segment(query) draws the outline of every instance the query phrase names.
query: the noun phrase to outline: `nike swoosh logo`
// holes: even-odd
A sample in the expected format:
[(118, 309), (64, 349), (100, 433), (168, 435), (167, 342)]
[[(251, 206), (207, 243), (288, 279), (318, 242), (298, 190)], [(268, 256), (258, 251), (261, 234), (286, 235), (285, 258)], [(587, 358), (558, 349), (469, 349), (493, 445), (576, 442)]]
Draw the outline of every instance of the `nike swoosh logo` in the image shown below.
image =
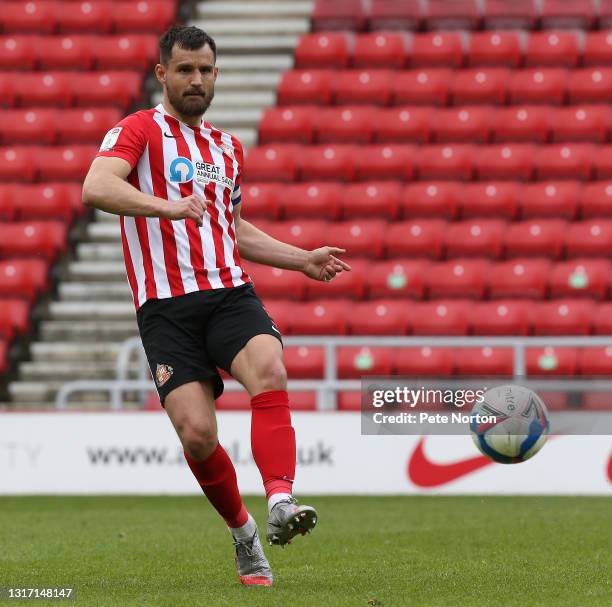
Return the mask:
[(171, 138), (179, 138), (179, 136), (176, 136), (170, 135), (165, 132), (164, 133), (163, 132), (164, 136), (164, 137)]
[(280, 335), (282, 333), (275, 327), (277, 326), (272, 325), (272, 327), (270, 327)]

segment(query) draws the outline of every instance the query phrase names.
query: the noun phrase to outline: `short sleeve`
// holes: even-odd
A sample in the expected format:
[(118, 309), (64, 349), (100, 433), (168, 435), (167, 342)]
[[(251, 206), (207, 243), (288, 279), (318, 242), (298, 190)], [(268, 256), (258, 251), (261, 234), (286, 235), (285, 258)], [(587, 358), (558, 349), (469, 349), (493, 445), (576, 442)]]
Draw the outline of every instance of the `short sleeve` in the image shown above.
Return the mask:
[(147, 141), (146, 125), (142, 117), (137, 113), (128, 116), (106, 133), (99, 150), (96, 156), (114, 157), (118, 157), (127, 161), (133, 169), (136, 165), (144, 152)]
[(233, 140), (235, 156), (238, 167), (236, 177), (234, 181), (234, 188), (232, 192), (231, 199), (233, 206), (236, 206), (242, 203), (241, 194), (241, 180), (243, 169), (243, 151), (242, 144), (234, 137), (231, 139)]

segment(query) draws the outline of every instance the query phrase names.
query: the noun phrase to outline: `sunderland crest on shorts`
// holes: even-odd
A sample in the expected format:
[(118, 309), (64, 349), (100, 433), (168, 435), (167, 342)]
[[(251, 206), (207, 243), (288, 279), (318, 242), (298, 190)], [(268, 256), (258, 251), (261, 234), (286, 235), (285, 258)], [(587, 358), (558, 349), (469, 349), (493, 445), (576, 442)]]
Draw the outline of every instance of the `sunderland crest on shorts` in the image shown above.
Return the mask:
[(171, 377), (173, 373), (173, 368), (166, 364), (157, 364), (155, 376), (155, 380), (158, 387), (162, 387)]

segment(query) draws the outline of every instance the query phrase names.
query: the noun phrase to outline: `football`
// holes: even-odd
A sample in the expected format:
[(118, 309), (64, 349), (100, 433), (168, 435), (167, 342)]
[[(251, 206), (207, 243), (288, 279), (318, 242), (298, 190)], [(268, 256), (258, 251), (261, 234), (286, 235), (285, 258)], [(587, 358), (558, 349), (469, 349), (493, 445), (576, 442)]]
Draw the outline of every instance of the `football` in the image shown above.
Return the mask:
[(530, 389), (516, 385), (504, 385), (492, 388), (485, 392), (482, 400), (475, 405), (471, 413), (470, 424), (471, 435), (478, 449), (486, 456), (498, 463), (511, 464), (523, 462), (532, 457), (540, 450), (546, 441), (549, 429), (549, 421), (547, 409), (541, 398)]

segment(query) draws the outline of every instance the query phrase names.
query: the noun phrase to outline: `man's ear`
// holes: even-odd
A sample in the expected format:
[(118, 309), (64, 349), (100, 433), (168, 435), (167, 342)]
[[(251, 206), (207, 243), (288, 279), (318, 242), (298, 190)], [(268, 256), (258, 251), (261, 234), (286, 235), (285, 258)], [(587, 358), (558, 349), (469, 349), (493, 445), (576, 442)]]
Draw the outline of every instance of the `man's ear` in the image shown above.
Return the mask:
[(164, 65), (157, 63), (154, 69), (155, 75), (157, 79), (161, 84), (165, 83), (166, 75), (166, 70)]

